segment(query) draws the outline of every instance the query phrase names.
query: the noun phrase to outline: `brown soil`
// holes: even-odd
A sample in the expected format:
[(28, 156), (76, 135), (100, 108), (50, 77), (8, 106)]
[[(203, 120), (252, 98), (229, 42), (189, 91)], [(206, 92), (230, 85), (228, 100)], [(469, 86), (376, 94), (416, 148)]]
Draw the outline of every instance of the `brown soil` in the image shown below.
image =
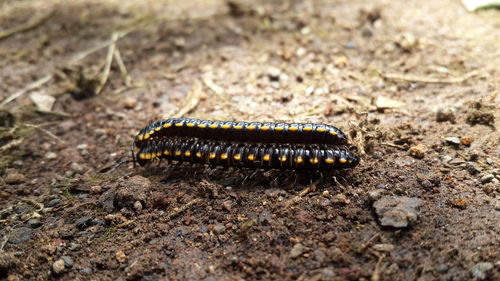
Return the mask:
[[(0, 101), (25, 88), (16, 99), (4, 105), (0, 114), (0, 172), (0, 278), (11, 280), (382, 280), (500, 280), (500, 156), (498, 128), (500, 96), (500, 14), (497, 9), (468, 13), (458, 1), (259, 1), (67, 1), (38, 0), (0, 2)], [(176, 166), (167, 178), (164, 166), (140, 168), (127, 163), (113, 171), (109, 168), (129, 156), (129, 146), (136, 132), (151, 121), (167, 116), (188, 116), (205, 119), (310, 121), (333, 124), (347, 131), (363, 160), (357, 168), (337, 174), (316, 187), (317, 175), (300, 182), (275, 179), (280, 176), (271, 172), (242, 183), (245, 171), (211, 170), (192, 177), (192, 170)], [(385, 226), (379, 208), (394, 198), (416, 206), (409, 226)], [(101, 87), (108, 60), (113, 59), (105, 85)], [(117, 33), (114, 53), (109, 40)], [(120, 57), (128, 72), (123, 71), (118, 62)]]

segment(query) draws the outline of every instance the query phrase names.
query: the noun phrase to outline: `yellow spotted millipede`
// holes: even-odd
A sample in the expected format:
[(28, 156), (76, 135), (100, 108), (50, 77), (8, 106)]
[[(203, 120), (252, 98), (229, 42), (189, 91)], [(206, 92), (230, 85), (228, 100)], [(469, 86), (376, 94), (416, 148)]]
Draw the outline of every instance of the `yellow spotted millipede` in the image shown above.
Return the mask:
[(132, 154), (134, 161), (143, 166), (155, 159), (164, 159), (171, 161), (206, 164), (214, 166), (274, 169), (307, 170), (313, 170), (324, 171), (355, 167), (361, 159), (345, 148), (348, 141), (347, 136), (338, 128), (324, 124), (302, 123), (293, 123), (213, 121), (185, 118), (171, 118), (153, 122), (140, 131), (136, 136), (132, 145)]

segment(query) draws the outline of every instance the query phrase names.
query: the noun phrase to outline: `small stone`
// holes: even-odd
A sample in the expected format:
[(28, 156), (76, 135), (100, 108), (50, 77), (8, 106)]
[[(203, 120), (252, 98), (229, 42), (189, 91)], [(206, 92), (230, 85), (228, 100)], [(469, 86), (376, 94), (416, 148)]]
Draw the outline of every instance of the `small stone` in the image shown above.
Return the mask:
[(495, 210), (500, 211), (500, 201), (497, 200), (495, 203), (494, 208)]
[(424, 157), (427, 152), (427, 148), (422, 144), (418, 144), (418, 145), (410, 147), (409, 151), (409, 155), (415, 158), (420, 159), (424, 158)]
[(304, 246), (300, 243), (296, 243), (292, 248), (290, 252), (290, 257), (292, 258), (296, 258), (303, 254), (304, 250)]
[(11, 171), (7, 171), (7, 174), (4, 179), (5, 183), (13, 185), (23, 183), (26, 179), (26, 177), (22, 174), (14, 170), (9, 170)]
[(227, 200), (223, 201), (222, 205), (225, 210), (229, 212), (231, 212), (233, 204), (231, 200)]
[(123, 103), (125, 108), (127, 109), (131, 109), (135, 108), (137, 104), (137, 100), (135, 98), (129, 97), (127, 97), (125, 98)]
[(406, 227), (410, 225), (416, 221), (420, 212), (418, 208), (422, 205), (422, 201), (416, 198), (412, 198), (401, 196), (384, 196), (375, 202), (373, 206), (380, 221), (381, 225), (386, 226), (391, 226), (397, 228), (402, 228)]
[(92, 269), (87, 267), (82, 269), (81, 268), (80, 273), (81, 273), (85, 275), (93, 274), (92, 273)]
[(140, 212), (143, 208), (143, 207), (140, 201), (136, 201), (133, 206), (136, 211)]
[(348, 64), (348, 60), (347, 57), (343, 56), (339, 57), (338, 57), (334, 59), (334, 63), (335, 67), (339, 68), (343, 68)]
[(60, 204), (61, 203), (61, 199), (60, 199), (57, 198), (53, 199), (46, 204), (46, 206), (52, 208), (50, 207), (54, 207)]
[(346, 195), (342, 194), (338, 194), (334, 196), (332, 200), (333, 203), (339, 203), (345, 205), (349, 204), (350, 202)]
[(207, 277), (201, 280), (204, 281), (217, 281), (217, 279), (212, 276), (208, 276), (210, 277)]
[(375, 98), (374, 104), (377, 108), (377, 110), (382, 111), (388, 109), (393, 109), (400, 108), (405, 106), (405, 103), (382, 96), (379, 96)]
[(448, 266), (445, 264), (441, 264), (437, 266), (436, 265), (436, 270), (441, 273), (444, 273), (448, 271)]
[(485, 184), (490, 182), (496, 177), (492, 174), (487, 174), (483, 176), (482, 176), (480, 180), (482, 184)]
[(15, 229), (10, 233), (8, 241), (13, 244), (20, 244), (27, 241), (31, 239), (32, 235), (32, 230), (29, 228), (25, 227), (22, 227)]
[(86, 168), (80, 164), (76, 162), (72, 162), (70, 165), (70, 169), (75, 172), (79, 174), (83, 174), (86, 170)]
[(328, 196), (330, 195), (328, 190), (324, 190), (326, 191), (323, 191), (322, 196), (326, 198), (330, 197)]
[(140, 176), (133, 176), (127, 180), (120, 183), (120, 187), (117, 189), (116, 194), (114, 199), (114, 203), (115, 207), (122, 208), (124, 207), (129, 208), (133, 207), (134, 203), (137, 201), (143, 202), (143, 203), (147, 202), (148, 196), (151, 189), (151, 184), (150, 180), (144, 177)]
[(279, 81), (281, 73), (281, 70), (277, 68), (273, 67), (271, 67), (267, 70), (267, 74), (270, 80), (273, 81)]
[(90, 189), (91, 192), (95, 194), (101, 193), (102, 189), (102, 187), (98, 185), (94, 185), (96, 186), (92, 186)]
[(371, 202), (376, 201), (382, 197), (382, 195), (387, 191), (383, 189), (376, 189), (374, 190), (368, 191), (368, 197)]
[(38, 219), (32, 219), (28, 220), (28, 225), (32, 228), (37, 228), (43, 225), (43, 223)]
[(79, 144), (75, 147), (79, 150), (84, 150), (88, 148), (88, 144), (84, 143), (80, 144)]
[(226, 230), (226, 227), (222, 224), (219, 223), (215, 225), (213, 229), (213, 233), (219, 235), (219, 234), (223, 234)]
[(92, 220), (95, 218), (92, 216), (84, 216), (75, 221), (75, 225), (80, 229), (84, 229), (88, 227), (92, 224)]
[(470, 146), (472, 144), (473, 140), (471, 138), (467, 137), (461, 137), (460, 139), (460, 143), (465, 146)]
[(54, 152), (48, 152), (45, 154), (45, 158), (49, 160), (52, 160), (57, 158), (59, 156)]
[(125, 262), (127, 259), (127, 257), (125, 253), (121, 250), (120, 250), (116, 252), (115, 255), (116, 260), (121, 263)]
[(372, 248), (377, 251), (384, 252), (390, 252), (394, 250), (395, 249), (394, 245), (390, 244), (374, 244)]
[(60, 274), (64, 272), (65, 268), (65, 264), (64, 260), (60, 259), (58, 260), (52, 264), (52, 271), (56, 274)]
[(439, 108), (436, 114), (436, 121), (439, 122), (447, 122), (445, 121), (454, 122), (455, 120), (455, 115), (454, 110), (453, 110), (449, 108)]
[(479, 165), (478, 163), (472, 162), (467, 162), (465, 168), (468, 172), (472, 175), (476, 174), (482, 171), (482, 169)]
[(450, 201), (452, 206), (457, 208), (464, 209), (468, 206), (468, 200), (467, 200), (464, 198), (457, 198)]
[(457, 146), (461, 144), (460, 139), (461, 138), (455, 137), (446, 137), (445, 140), (446, 143), (448, 144)]
[(482, 186), (484, 187), (482, 189), (485, 194), (491, 194), (493, 193), (495, 189), (494, 190), (494, 185), (492, 183), (488, 183)]
[(63, 260), (66, 268), (72, 268), (73, 266), (73, 260), (68, 256), (63, 256), (62, 255), (61, 260)]
[(474, 277), (480, 280), (483, 280), (487, 278), (489, 274), (489, 273), (493, 268), (493, 264), (489, 262), (482, 262), (478, 263), (472, 267), (471, 272), (473, 276)]

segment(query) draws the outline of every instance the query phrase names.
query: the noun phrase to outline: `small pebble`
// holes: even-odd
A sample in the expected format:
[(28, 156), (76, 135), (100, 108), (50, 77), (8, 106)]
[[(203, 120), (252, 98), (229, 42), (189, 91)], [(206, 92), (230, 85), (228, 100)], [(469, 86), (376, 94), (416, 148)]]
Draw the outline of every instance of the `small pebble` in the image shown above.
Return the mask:
[(43, 223), (38, 219), (32, 219), (28, 220), (28, 225), (32, 228), (37, 228), (43, 225)]
[(217, 234), (222, 234), (226, 231), (226, 227), (222, 224), (219, 223), (215, 225), (213, 229), (213, 233), (219, 235)]
[(457, 208), (464, 209), (468, 206), (468, 201), (464, 198), (462, 198), (452, 199), (451, 204), (452, 206)]
[(336, 203), (340, 203), (346, 205), (350, 203), (350, 201), (347, 197), (346, 195), (342, 194), (338, 194), (333, 197), (332, 202)]
[(447, 122), (445, 121), (454, 122), (455, 120), (455, 115), (454, 110), (453, 110), (449, 108), (439, 108), (436, 114), (436, 121), (439, 122)]
[(290, 257), (292, 258), (296, 258), (303, 254), (304, 250), (304, 246), (300, 243), (296, 243), (292, 248), (290, 252)]
[(96, 186), (92, 186), (90, 189), (92, 193), (96, 194), (101, 193), (102, 189), (102, 187), (98, 185), (94, 185)]
[(61, 199), (60, 199), (57, 198), (53, 199), (46, 204), (46, 206), (52, 208), (50, 207), (54, 207), (60, 204), (61, 203)]
[(143, 207), (140, 201), (135, 201), (134, 205), (133, 206), (136, 211), (140, 212), (143, 208)]
[(485, 184), (490, 182), (496, 177), (492, 174), (487, 174), (483, 176), (482, 176), (480, 180), (482, 184)]
[(76, 162), (72, 162), (70, 165), (70, 169), (75, 172), (79, 174), (83, 174), (86, 170), (86, 168), (80, 164)]
[(92, 273), (92, 269), (87, 267), (82, 269), (81, 268), (80, 273), (87, 275), (91, 274)]
[(461, 139), (460, 137), (460, 141), (462, 145), (469, 146), (472, 144), (473, 140), (470, 138), (466, 137), (462, 137)]
[(493, 268), (493, 264), (489, 262), (482, 262), (478, 263), (472, 267), (471, 272), (473, 276), (474, 277), (480, 280), (483, 280), (487, 278), (489, 274), (489, 273)]
[(482, 189), (485, 194), (492, 194), (494, 191), (495, 190), (494, 185), (493, 183), (488, 183), (482, 186), (484, 187)]
[(127, 109), (131, 109), (135, 108), (137, 104), (137, 100), (135, 98), (129, 97), (127, 97), (125, 98), (123, 103), (125, 108)]
[(500, 201), (497, 200), (495, 203), (494, 209), (498, 211), (500, 211)]
[(23, 183), (26, 179), (26, 177), (22, 174), (14, 170), (9, 170), (11, 171), (7, 171), (7, 174), (4, 179), (5, 183), (13, 185)]
[(121, 250), (120, 250), (116, 252), (115, 255), (116, 260), (121, 263), (125, 262), (127, 259), (127, 257), (125, 253)]
[(222, 204), (223, 207), (226, 211), (231, 212), (233, 204), (231, 200), (225, 200)]
[(444, 273), (448, 271), (448, 266), (445, 264), (441, 264), (437, 266), (436, 265), (436, 270), (439, 272)]
[(372, 248), (377, 251), (384, 252), (390, 252), (394, 250), (395, 249), (394, 245), (390, 244), (374, 244)]
[(52, 160), (57, 158), (59, 156), (54, 152), (48, 152), (45, 154), (45, 158), (49, 160)]
[(73, 266), (73, 260), (68, 256), (63, 256), (62, 255), (61, 260), (63, 260), (66, 268), (72, 268)]
[(420, 212), (419, 209), (423, 202), (419, 199), (401, 196), (384, 196), (375, 202), (373, 206), (380, 221), (381, 225), (386, 226), (391, 226), (397, 228), (403, 228), (408, 226), (416, 221)]
[(420, 159), (424, 158), (424, 157), (427, 152), (427, 148), (422, 144), (418, 144), (418, 145), (410, 147), (409, 151), (408, 151), (411, 156), (415, 158)]
[(455, 145), (457, 146), (461, 144), (460, 138), (456, 137), (446, 137), (445, 140), (446, 143), (451, 145)]
[(52, 269), (55, 274), (60, 274), (64, 272), (65, 268), (65, 264), (64, 260), (60, 259), (56, 261), (52, 264)]
[(328, 190), (324, 190), (326, 191), (323, 191), (322, 196), (326, 198), (330, 197), (328, 196), (330, 195)]
[(84, 216), (75, 221), (75, 225), (80, 229), (84, 229), (88, 227), (92, 224), (93, 216)]
[(479, 165), (478, 163), (471, 162), (467, 162), (465, 168), (468, 172), (472, 175), (476, 174), (482, 171), (482, 169)]
[(78, 144), (76, 148), (79, 150), (84, 150), (88, 148), (88, 144), (84, 143), (80, 144)]
[(25, 227), (22, 227), (15, 229), (10, 233), (8, 241), (13, 244), (20, 244), (27, 241), (31, 239), (32, 235), (32, 230), (29, 228)]
[(273, 67), (271, 67), (267, 70), (267, 74), (270, 80), (273, 81), (279, 81), (281, 73), (281, 70), (277, 68)]

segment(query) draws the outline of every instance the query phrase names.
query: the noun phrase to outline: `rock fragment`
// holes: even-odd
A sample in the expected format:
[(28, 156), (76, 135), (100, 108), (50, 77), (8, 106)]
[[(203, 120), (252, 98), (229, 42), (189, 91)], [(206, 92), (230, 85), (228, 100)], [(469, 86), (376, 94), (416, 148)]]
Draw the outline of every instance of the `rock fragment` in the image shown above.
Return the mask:
[(401, 196), (384, 196), (375, 202), (373, 206), (380, 221), (381, 225), (385, 226), (389, 226), (397, 228), (402, 228), (407, 227), (416, 222), (420, 213), (419, 209), (423, 202), (419, 199)]

